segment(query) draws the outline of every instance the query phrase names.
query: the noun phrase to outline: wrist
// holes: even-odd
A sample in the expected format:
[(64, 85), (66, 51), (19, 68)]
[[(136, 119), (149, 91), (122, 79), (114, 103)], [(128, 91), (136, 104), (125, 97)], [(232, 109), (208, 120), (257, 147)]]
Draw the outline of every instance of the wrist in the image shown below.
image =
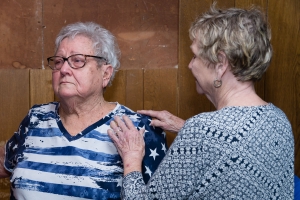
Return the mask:
[(140, 159), (130, 159), (126, 160), (123, 160), (124, 174), (124, 176), (134, 171), (142, 172), (142, 160)]

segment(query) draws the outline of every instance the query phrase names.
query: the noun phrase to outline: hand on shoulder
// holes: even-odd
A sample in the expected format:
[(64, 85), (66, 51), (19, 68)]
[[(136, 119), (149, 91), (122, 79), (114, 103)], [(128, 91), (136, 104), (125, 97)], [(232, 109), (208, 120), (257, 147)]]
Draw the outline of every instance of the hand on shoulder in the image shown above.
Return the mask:
[(185, 122), (186, 121), (174, 115), (167, 111), (163, 110), (164, 111), (145, 110), (138, 110), (137, 112), (141, 114), (147, 115), (152, 117), (153, 118), (150, 124), (152, 126), (159, 127), (163, 129), (164, 130), (176, 133), (182, 128)]

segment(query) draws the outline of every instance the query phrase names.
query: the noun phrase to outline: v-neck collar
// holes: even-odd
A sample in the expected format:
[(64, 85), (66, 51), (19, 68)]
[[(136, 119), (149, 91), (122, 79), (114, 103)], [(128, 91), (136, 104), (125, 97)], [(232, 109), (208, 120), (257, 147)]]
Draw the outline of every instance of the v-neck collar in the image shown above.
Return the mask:
[(116, 105), (114, 109), (105, 116), (94, 123), (85, 128), (84, 130), (74, 136), (73, 136), (67, 131), (62, 122), (60, 116), (58, 112), (60, 105), (60, 103), (58, 103), (55, 110), (56, 114), (56, 120), (58, 127), (66, 139), (68, 139), (68, 141), (72, 141), (77, 140), (93, 130), (98, 127), (104, 124), (109, 120), (112, 118), (115, 113), (120, 107), (121, 105), (117, 102), (113, 102), (117, 104)]

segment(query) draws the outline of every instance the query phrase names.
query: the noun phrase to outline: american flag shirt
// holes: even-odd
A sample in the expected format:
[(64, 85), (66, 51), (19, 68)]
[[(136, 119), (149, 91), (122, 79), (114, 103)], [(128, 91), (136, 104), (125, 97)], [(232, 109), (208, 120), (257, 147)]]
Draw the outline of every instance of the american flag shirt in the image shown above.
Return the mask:
[(11, 182), (11, 199), (37, 199), (42, 200), (53, 199), (57, 200), (80, 199), (120, 199), (120, 195), (123, 173), (123, 163), (111, 139), (107, 134), (107, 130), (110, 129), (110, 123), (116, 115), (120, 116), (127, 115), (138, 129), (145, 128), (144, 138), (145, 142), (145, 156), (142, 164), (143, 178), (146, 183), (152, 175), (165, 155), (167, 149), (165, 134), (162, 129), (150, 126), (151, 118), (147, 116), (138, 114), (126, 107), (117, 103), (115, 109), (107, 115), (75, 136), (71, 136), (64, 127), (58, 114), (59, 102), (51, 102), (51, 103), (33, 106), (21, 123), (18, 130), (6, 144), (5, 168), (12, 173), (10, 180)]

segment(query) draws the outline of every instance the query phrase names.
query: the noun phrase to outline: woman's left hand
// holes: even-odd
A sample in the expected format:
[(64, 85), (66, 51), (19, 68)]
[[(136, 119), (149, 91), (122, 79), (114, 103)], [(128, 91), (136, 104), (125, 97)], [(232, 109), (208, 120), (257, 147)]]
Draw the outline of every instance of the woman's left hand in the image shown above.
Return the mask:
[(142, 160), (145, 154), (145, 144), (143, 136), (145, 131), (146, 130), (142, 129), (138, 131), (131, 121), (128, 116), (124, 115), (123, 117), (124, 123), (119, 116), (114, 117), (114, 121), (111, 122), (110, 125), (112, 129), (110, 129), (107, 131), (109, 135), (113, 141), (119, 153), (122, 158), (124, 167), (124, 175), (125, 175), (133, 171), (140, 171), (141, 173), (141, 168)]

